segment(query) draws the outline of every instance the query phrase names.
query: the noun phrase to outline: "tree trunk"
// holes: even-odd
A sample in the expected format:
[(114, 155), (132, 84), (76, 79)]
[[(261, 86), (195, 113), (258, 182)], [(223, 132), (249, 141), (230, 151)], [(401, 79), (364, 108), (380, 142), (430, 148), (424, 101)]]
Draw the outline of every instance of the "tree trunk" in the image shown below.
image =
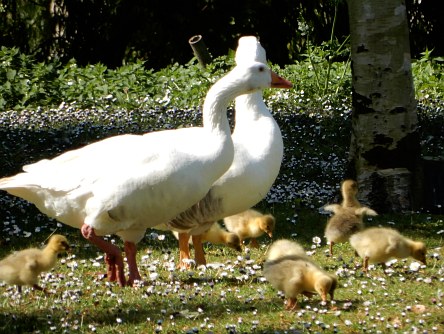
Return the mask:
[(353, 90), (352, 136), (349, 157), (350, 162), (348, 176), (356, 178), (360, 186), (362, 196), (361, 200), (380, 212), (397, 212), (420, 208), (422, 199), (422, 174), (417, 116), (411, 65), (407, 19), (405, 3), (401, 0), (347, 0), (348, 5), (351, 39)]

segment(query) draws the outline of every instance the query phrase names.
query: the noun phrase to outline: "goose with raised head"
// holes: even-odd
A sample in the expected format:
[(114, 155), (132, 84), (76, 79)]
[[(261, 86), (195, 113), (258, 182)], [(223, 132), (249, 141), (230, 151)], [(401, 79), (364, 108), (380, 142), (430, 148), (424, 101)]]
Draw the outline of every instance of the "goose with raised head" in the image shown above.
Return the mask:
[(334, 212), (333, 216), (328, 219), (325, 231), (325, 236), (329, 245), (329, 251), (331, 256), (333, 256), (333, 244), (342, 243), (348, 241), (351, 236), (356, 233), (363, 230), (365, 226), (363, 220), (364, 215), (373, 216), (378, 215), (375, 211), (367, 207), (351, 208), (353, 207), (343, 207), (339, 205), (331, 205), (325, 208), (326, 209), (330, 208)]
[(357, 198), (358, 190), (358, 184), (355, 180), (349, 179), (347, 179), (342, 182), (341, 187), (341, 191), (342, 199), (341, 206), (344, 207), (350, 207), (357, 208), (361, 207), (361, 205)]
[[(70, 151), (50, 160), (45, 160), (23, 167), (24, 172), (0, 180), (0, 188), (11, 194), (32, 202), (39, 210), (63, 223), (80, 229), (84, 237), (105, 252), (109, 281), (117, 280), (122, 287), (141, 279), (136, 262), (136, 245), (143, 237), (147, 228), (167, 222), (202, 199), (216, 180), (230, 167), (234, 154), (230, 128), (226, 112), (227, 106), (236, 96), (270, 87), (288, 87), (291, 83), (273, 73), (264, 63), (250, 62), (236, 67), (214, 84), (207, 94), (203, 109), (203, 127), (186, 128), (153, 132), (142, 135), (121, 135), (102, 140), (79, 149)], [(123, 239), (129, 270), (129, 280), (124, 277), (123, 257), (120, 249), (101, 237), (110, 234), (115, 234)]]
[(351, 235), (363, 230), (365, 226), (363, 220), (364, 215), (371, 216), (377, 216), (377, 213), (372, 209), (362, 205), (356, 198), (358, 191), (358, 185), (356, 181), (349, 179), (342, 181), (341, 187), (342, 201), (340, 204), (330, 204), (325, 206), (324, 210), (333, 212), (333, 216), (328, 219), (325, 231), (325, 236), (329, 245), (330, 256), (333, 256), (333, 245), (336, 243), (340, 243), (348, 241)]
[[(179, 241), (180, 255), (179, 266), (187, 267), (181, 260), (189, 258), (189, 250), (188, 239), (192, 234), (196, 264), (202, 264), (206, 263), (199, 234), (203, 232), (210, 227), (212, 223), (218, 220), (244, 211), (252, 207), (265, 197), (275, 180), (279, 172), (283, 156), (283, 142), (280, 129), (263, 100), (262, 91), (256, 91), (236, 97), (235, 103), (235, 125), (232, 137), (234, 148), (234, 158), (230, 167), (226, 173), (214, 183), (206, 197), (166, 224), (168, 228), (179, 231)], [(252, 61), (266, 63), (266, 52), (256, 37), (252, 36), (240, 37), (236, 54), (236, 62), (238, 66), (243, 66)], [(280, 88), (292, 88), (289, 82), (288, 85)]]

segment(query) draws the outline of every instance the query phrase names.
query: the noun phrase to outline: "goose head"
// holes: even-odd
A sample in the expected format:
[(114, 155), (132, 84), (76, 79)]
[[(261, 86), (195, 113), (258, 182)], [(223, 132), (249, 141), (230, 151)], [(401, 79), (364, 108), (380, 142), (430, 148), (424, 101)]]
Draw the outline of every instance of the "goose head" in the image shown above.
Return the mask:
[(266, 64), (267, 62), (266, 51), (261, 45), (257, 37), (253, 36), (244, 36), (239, 39), (238, 43), (238, 47), (236, 53), (235, 60), (237, 64), (241, 64), (246, 62), (253, 61), (260, 62)]
[(204, 105), (204, 110), (212, 110), (214, 107), (219, 108), (226, 108), (231, 101), (236, 97), (240, 95), (260, 91), (266, 88), (292, 88), (292, 83), (276, 74), (265, 64), (258, 62), (245, 62), (235, 67), (211, 87), (206, 97)]
[(292, 88), (292, 83), (285, 79), (281, 77), (271, 70), (266, 64), (259, 62), (243, 62), (237, 66), (230, 72), (238, 78), (239, 84), (244, 86), (244, 92), (247, 93), (268, 88)]

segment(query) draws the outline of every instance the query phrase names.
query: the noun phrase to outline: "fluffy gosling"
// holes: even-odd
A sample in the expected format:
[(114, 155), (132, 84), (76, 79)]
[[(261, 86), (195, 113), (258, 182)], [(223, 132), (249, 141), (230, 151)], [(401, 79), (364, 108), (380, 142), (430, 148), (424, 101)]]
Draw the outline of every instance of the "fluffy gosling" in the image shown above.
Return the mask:
[(374, 216), (378, 215), (375, 211), (367, 207), (361, 207), (357, 208), (349, 207), (343, 207), (335, 204), (324, 207), (325, 210), (334, 212), (333, 216), (328, 219), (324, 234), (329, 245), (330, 256), (333, 256), (333, 245), (336, 243), (341, 243), (349, 240), (350, 236), (364, 229), (365, 226), (363, 220), (363, 215)]
[(341, 187), (341, 191), (342, 199), (341, 206), (344, 207), (350, 207), (357, 208), (361, 207), (361, 205), (359, 201), (358, 201), (356, 197), (358, 192), (358, 185), (356, 181), (351, 179), (347, 179), (342, 182)]
[(324, 270), (305, 254), (302, 248), (298, 243), (287, 240), (279, 240), (272, 244), (266, 254), (266, 260), (264, 264), (264, 275), (267, 280), (274, 288), (283, 292), (287, 300), (285, 308), (288, 310), (295, 310), (298, 308), (297, 297), (300, 294), (310, 297), (317, 292), (320, 295), (323, 302), (327, 302), (327, 295), (328, 293), (333, 301), (334, 296), (334, 292), (337, 286), (337, 277), (329, 273)]
[[(242, 251), (241, 246), (240, 238), (234, 233), (225, 230), (220, 224), (216, 222), (216, 223), (212, 224), (210, 229), (202, 234), (202, 242), (209, 242), (215, 244), (222, 244), (227, 246), (238, 251)], [(178, 232), (172, 231), (175, 237), (178, 239)], [(193, 244), (192, 237), (191, 235), (188, 243)]]
[(414, 241), (401, 235), (398, 231), (390, 228), (385, 228), (376, 227), (372, 228), (369, 228), (355, 234), (350, 237), (350, 243), (357, 253), (363, 260), (363, 271), (367, 272), (369, 263), (379, 263), (383, 264), (393, 258), (399, 258), (397, 259), (411, 257), (426, 264), (426, 247), (423, 242)]
[(31, 286), (35, 289), (43, 291), (45, 290), (38, 285), (39, 277), (40, 273), (51, 270), (56, 264), (58, 254), (69, 250), (69, 245), (65, 236), (56, 234), (51, 236), (48, 243), (43, 249), (31, 248), (16, 252), (11, 254), (0, 261), (0, 280), (18, 286), (18, 291), (21, 292), (21, 286), (26, 285)]
[(255, 209), (250, 209), (240, 213), (229, 217), (225, 217), (223, 221), (227, 230), (238, 235), (242, 244), (245, 239), (251, 239), (250, 243), (250, 247), (256, 248), (258, 247), (258, 243), (256, 239), (266, 233), (271, 239), (272, 237), (276, 222), (274, 217), (270, 214), (263, 214)]
[(341, 190), (342, 200), (341, 204), (331, 204), (324, 207), (324, 210), (333, 212), (334, 214), (328, 221), (325, 230), (325, 236), (329, 245), (330, 256), (333, 256), (333, 245), (336, 243), (340, 243), (348, 241), (351, 235), (364, 229), (363, 216), (365, 215), (374, 216), (378, 215), (375, 211), (367, 207), (362, 206), (356, 197), (358, 193), (358, 185), (355, 180), (347, 179), (341, 183)]

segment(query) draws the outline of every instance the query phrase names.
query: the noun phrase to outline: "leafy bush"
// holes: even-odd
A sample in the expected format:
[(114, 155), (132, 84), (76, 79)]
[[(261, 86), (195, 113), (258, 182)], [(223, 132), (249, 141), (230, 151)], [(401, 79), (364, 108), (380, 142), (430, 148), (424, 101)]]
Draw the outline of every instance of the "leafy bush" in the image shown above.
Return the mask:
[(39, 105), (47, 105), (50, 100), (57, 94), (53, 91), (54, 87), (53, 85), (57, 75), (56, 68), (61, 65), (53, 62), (48, 64), (40, 63), (35, 63), (32, 57), (21, 53), (17, 48), (9, 48), (2, 47), (0, 50), (0, 76), (3, 80), (0, 81), (0, 110), (9, 109), (19, 109), (26, 106), (35, 107)]
[[(54, 108), (62, 104), (74, 105), (79, 110), (93, 107), (101, 109), (140, 109), (173, 108), (187, 109), (201, 105), (206, 92), (213, 82), (231, 68), (234, 64), (233, 55), (218, 57), (203, 71), (194, 58), (184, 66), (176, 63), (156, 72), (146, 68), (144, 62), (137, 61), (112, 70), (101, 64), (79, 67), (73, 59), (65, 65), (58, 62), (36, 63), (33, 57), (20, 53), (18, 49), (2, 47), (0, 51), (0, 93), (0, 110), (15, 110), (45, 108)], [(346, 104), (351, 105), (351, 76), (347, 50), (333, 41), (318, 47), (309, 48), (305, 60), (296, 62), (283, 68), (271, 65), (273, 69), (294, 83), (295, 88), (289, 91), (271, 90), (265, 92), (265, 96), (271, 107), (280, 109), (303, 110), (313, 113), (324, 112)], [(418, 100), (422, 103), (435, 100), (442, 100), (444, 95), (444, 82), (442, 78), (443, 63), (441, 58), (431, 58), (431, 52), (426, 50), (421, 59), (413, 62), (413, 72)], [(332, 61), (339, 57), (346, 61)]]
[(412, 68), (414, 79), (417, 99), (421, 102), (426, 102), (432, 100), (442, 100), (444, 96), (444, 78), (443, 74), (444, 64), (444, 58), (440, 57), (433, 58), (431, 55), (432, 51), (427, 50), (422, 53), (421, 52), (422, 58), (418, 60), (413, 60), (412, 64)]

